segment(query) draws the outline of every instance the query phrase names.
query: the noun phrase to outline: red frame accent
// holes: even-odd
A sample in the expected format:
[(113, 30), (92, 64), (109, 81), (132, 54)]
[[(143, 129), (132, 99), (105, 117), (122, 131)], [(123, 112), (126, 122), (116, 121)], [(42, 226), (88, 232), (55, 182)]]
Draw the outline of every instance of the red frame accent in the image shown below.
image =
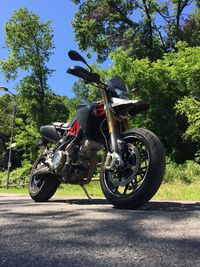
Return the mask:
[(68, 136), (73, 136), (77, 135), (80, 129), (80, 125), (77, 120), (76, 120), (72, 127), (71, 128), (68, 134)]
[[(104, 104), (103, 102), (99, 102), (97, 106), (94, 113), (96, 117), (105, 117), (106, 115), (104, 108)], [(80, 125), (78, 121), (79, 120), (76, 120), (70, 130), (67, 135), (69, 136), (73, 136), (72, 137), (78, 134), (78, 133), (80, 129)]]
[(106, 114), (104, 108), (104, 104), (105, 103), (102, 102), (98, 103), (98, 104), (96, 108), (96, 112), (95, 113), (96, 117), (105, 117)]

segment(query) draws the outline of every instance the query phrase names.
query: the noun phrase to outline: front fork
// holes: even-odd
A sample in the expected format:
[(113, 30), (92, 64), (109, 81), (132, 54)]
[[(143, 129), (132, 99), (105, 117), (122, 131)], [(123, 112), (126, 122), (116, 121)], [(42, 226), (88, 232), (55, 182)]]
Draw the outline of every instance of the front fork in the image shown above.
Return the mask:
[(111, 143), (110, 146), (110, 152), (107, 153), (106, 162), (105, 160), (105, 165), (104, 165), (106, 169), (113, 170), (117, 167), (117, 168), (125, 166), (124, 165), (124, 161), (123, 161), (121, 156), (122, 146), (122, 141), (121, 139), (119, 127), (117, 127), (116, 119), (115, 119), (113, 110), (110, 102), (106, 92), (103, 89), (103, 93), (104, 109), (105, 109), (108, 126)]

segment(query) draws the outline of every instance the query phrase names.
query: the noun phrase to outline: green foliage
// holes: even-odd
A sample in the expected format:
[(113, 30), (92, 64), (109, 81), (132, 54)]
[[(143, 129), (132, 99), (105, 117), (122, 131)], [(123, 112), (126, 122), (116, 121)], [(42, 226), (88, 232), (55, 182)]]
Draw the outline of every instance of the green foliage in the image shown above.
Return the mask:
[(192, 141), (199, 142), (200, 144), (200, 101), (197, 100), (192, 98), (186, 97), (182, 98), (184, 99), (179, 100), (176, 106), (177, 112), (181, 114), (186, 116), (188, 121), (189, 125), (185, 133), (184, 132), (184, 137), (187, 138), (191, 139)]
[(200, 45), (200, 9), (198, 8), (191, 14), (190, 15), (186, 21), (184, 27), (183, 25), (182, 34), (183, 38), (189, 45), (190, 46), (195, 46)]
[(49, 60), (49, 58), (52, 53), (51, 51), (53, 47), (52, 40), (53, 35), (50, 26), (50, 21), (43, 23), (39, 21), (39, 17), (31, 12), (28, 11), (27, 8), (20, 8), (19, 10), (14, 12), (12, 16), (8, 21), (5, 26), (6, 38), (6, 47), (11, 53), (7, 60), (1, 62), (1, 67), (6, 79), (9, 80), (16, 77), (18, 68), (25, 71), (30, 70), (39, 76), (45, 76), (50, 70), (46, 67), (45, 62)]
[(69, 109), (69, 115), (68, 122), (70, 122), (76, 115), (76, 106), (81, 102), (79, 98), (71, 98), (73, 99), (69, 99), (67, 103), (68, 111)]
[[(17, 145), (13, 150), (12, 156), (13, 168), (17, 167), (21, 165), (21, 160), (26, 159), (33, 163), (38, 154), (38, 144), (41, 137), (39, 131), (35, 122), (37, 119), (37, 113), (32, 114), (29, 110), (28, 114), (26, 113), (27, 109), (23, 107), (28, 103), (24, 103), (21, 95), (17, 95), (17, 106), (16, 121), (14, 129), (14, 141)], [(0, 150), (1, 154), (0, 167), (1, 171), (7, 167), (8, 155), (8, 149), (11, 127), (13, 103), (11, 96), (6, 94), (0, 98), (0, 103), (2, 104), (0, 107), (0, 113), (1, 117), (0, 122)], [(47, 111), (47, 115), (45, 118), (46, 123), (50, 123), (56, 121), (61, 121), (66, 122), (69, 115), (68, 104), (69, 100), (65, 97), (60, 96), (53, 94), (49, 94), (46, 99)]]
[[(14, 185), (20, 186), (24, 184), (25, 183), (27, 184), (29, 180), (29, 176), (31, 168), (32, 167), (30, 163), (26, 161), (24, 161), (22, 165), (23, 165), (23, 167), (17, 168), (10, 173), (9, 182), (9, 184)], [(7, 173), (5, 170), (4, 172), (0, 172), (0, 184), (1, 186), (5, 186), (6, 185)]]
[(46, 122), (44, 123), (51, 123), (57, 121), (66, 122), (69, 116), (69, 108), (68, 106), (69, 100), (67, 97), (61, 96), (54, 94), (49, 94), (47, 97), (47, 102), (46, 100), (45, 105), (46, 107), (48, 116), (46, 116)]
[(5, 95), (0, 96), (0, 133), (5, 136), (8, 136), (10, 133), (10, 127), (12, 119), (13, 100), (12, 98), (9, 94), (5, 94)]
[(39, 143), (40, 135), (36, 127), (30, 123), (28, 123), (22, 119), (20, 118), (18, 118), (16, 122), (17, 129), (16, 132), (15, 137), (15, 141), (17, 145), (15, 148), (17, 151), (22, 153), (23, 154), (22, 158), (25, 159), (26, 159), (30, 162), (33, 162), (35, 158), (36, 158), (38, 153), (38, 149), (37, 144)]
[(11, 96), (7, 94), (0, 96), (0, 153), (1, 157), (0, 162), (0, 170), (3, 170), (4, 168), (7, 164), (7, 160), (8, 154), (7, 145), (6, 145), (9, 141), (11, 127), (12, 115), (12, 105), (13, 105)]
[(199, 181), (200, 175), (200, 166), (199, 164), (194, 162), (195, 161), (186, 161), (183, 165), (179, 165), (173, 162), (171, 162), (168, 164), (167, 164), (165, 177), (164, 180), (165, 183), (171, 183), (182, 182), (188, 184), (194, 182)]
[(108, 57), (109, 53), (114, 51), (120, 47), (129, 54), (132, 58), (140, 58), (149, 57), (151, 61), (155, 60), (162, 57), (163, 53), (171, 51), (179, 40), (186, 41), (194, 46), (199, 45), (199, 15), (198, 10), (186, 20), (182, 18), (186, 8), (191, 6), (193, 1), (188, 0), (168, 1), (144, 0), (146, 1), (134, 0), (127, 1), (117, 0), (71, 0), (78, 5), (78, 10), (75, 15), (73, 25), (75, 32), (75, 38), (78, 42), (80, 48), (85, 51), (91, 48), (97, 55), (99, 61), (103, 61)]

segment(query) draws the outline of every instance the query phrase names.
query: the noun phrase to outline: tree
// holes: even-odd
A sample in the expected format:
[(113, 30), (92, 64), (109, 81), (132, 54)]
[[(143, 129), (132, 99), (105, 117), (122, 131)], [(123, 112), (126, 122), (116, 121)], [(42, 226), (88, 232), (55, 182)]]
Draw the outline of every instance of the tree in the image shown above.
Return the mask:
[[(200, 92), (199, 88), (200, 80), (200, 60), (197, 64), (193, 54), (194, 62), (195, 62), (194, 66), (192, 61), (191, 64), (193, 65), (190, 72), (190, 76), (187, 82), (187, 85), (190, 89), (190, 93), (178, 101), (176, 107), (177, 113), (182, 115), (186, 117), (188, 122), (186, 131), (184, 134), (184, 138), (190, 141), (193, 140), (191, 141), (197, 142), (199, 148), (200, 150), (200, 96)], [(200, 52), (199, 49), (198, 52)]]
[[(8, 148), (10, 144), (11, 128), (11, 126), (13, 118), (13, 98), (8, 94), (6, 94), (0, 97), (0, 156), (1, 154), (0, 161), (0, 170), (3, 170), (7, 168), (8, 160)], [(15, 160), (11, 166), (16, 167), (20, 165), (22, 155), (18, 152), (13, 151), (13, 156)], [(15, 126), (14, 131), (16, 134), (16, 128)]]
[(78, 10), (75, 15), (73, 26), (75, 30), (75, 38), (78, 42), (80, 48), (85, 51), (91, 48), (91, 49), (97, 53), (99, 61), (103, 61), (108, 57), (109, 53), (114, 51), (116, 48), (121, 47), (128, 52), (131, 57), (140, 59), (145, 57), (149, 57), (151, 61), (155, 60), (162, 57), (164, 53), (173, 49), (179, 40), (184, 40), (183, 29), (184, 22), (183, 15), (186, 7), (191, 5), (194, 1), (192, 0), (176, 0), (167, 1), (145, 0), (131, 0), (127, 1), (119, 0), (71, 0), (78, 5)]
[(47, 63), (52, 54), (53, 44), (52, 40), (53, 36), (50, 26), (50, 21), (43, 23), (39, 21), (39, 17), (26, 9), (21, 7), (18, 11), (14, 12), (12, 16), (5, 25), (6, 39), (6, 47), (10, 52), (10, 56), (5, 60), (0, 62), (0, 67), (5, 76), (6, 80), (14, 79), (17, 77), (19, 69), (28, 73), (21, 81), (17, 88), (26, 104), (26, 109), (28, 114), (32, 114), (34, 117), (34, 110), (36, 115), (34, 121), (38, 127), (45, 123), (46, 117), (46, 97), (50, 92), (47, 82), (48, 76), (52, 74), (52, 70), (48, 68)]
[(186, 41), (189, 45), (190, 46), (200, 46), (200, 7), (199, 7), (191, 14), (190, 15), (185, 22), (185, 23), (182, 30), (182, 39)]
[(11, 118), (10, 114), (12, 114), (12, 100), (10, 96), (10, 95), (5, 94), (7, 95), (0, 96), (0, 156), (1, 154), (0, 163), (0, 170), (2, 170), (7, 164), (7, 156), (8, 156), (6, 143), (9, 142), (10, 128), (11, 122)]
[(76, 98), (69, 99), (67, 104), (69, 111), (69, 115), (68, 122), (72, 121), (72, 120), (76, 115), (76, 110), (77, 110), (76, 108), (79, 103), (80, 105), (80, 99), (75, 97)]
[[(161, 50), (157, 41), (159, 37), (154, 28), (154, 21), (155, 1), (143, 1), (139, 5), (139, 1), (100, 0), (91, 1), (87, 0), (85, 1), (73, 1), (79, 5), (79, 9), (75, 16), (73, 23), (75, 31), (75, 38), (78, 42), (80, 48), (84, 50), (91, 48), (97, 53), (99, 61), (105, 60), (110, 52), (114, 51), (118, 47), (122, 46), (126, 50), (130, 49), (130, 53), (138, 57), (149, 56), (153, 56), (153, 50), (157, 50), (158, 54)], [(141, 11), (142, 20), (138, 22), (134, 18), (138, 9)]]
[[(41, 138), (39, 131), (36, 126), (34, 120), (39, 115), (35, 109), (33, 117), (31, 113), (29, 114), (26, 113), (26, 104), (24, 109), (23, 97), (20, 95), (18, 95), (18, 104), (15, 135), (15, 141), (17, 145), (16, 148), (21, 154), (21, 160), (27, 160), (33, 162), (37, 156), (39, 149), (38, 144)], [(56, 95), (51, 93), (51, 94), (46, 95), (46, 101), (45, 99), (46, 109), (46, 119), (47, 123), (51, 123), (57, 121), (66, 122), (69, 116), (68, 101), (66, 97)]]
[(67, 98), (56, 95), (52, 92), (48, 85), (48, 78), (53, 72), (47, 65), (53, 50), (53, 37), (52, 30), (50, 26), (50, 20), (44, 23), (40, 21), (39, 17), (26, 9), (21, 7), (18, 11), (14, 12), (12, 16), (5, 25), (6, 37), (6, 47), (9, 51), (10, 55), (7, 59), (0, 62), (0, 68), (7, 80), (15, 80), (20, 70), (25, 72), (24, 76), (16, 87), (18, 92), (17, 117), (17, 123), (16, 127), (15, 140), (17, 143), (17, 149), (21, 151), (22, 155), (21, 159), (26, 158), (32, 161), (37, 153), (37, 149), (36, 145), (39, 138), (39, 129), (41, 125), (47, 124), (57, 120), (66, 121), (69, 115), (69, 111), (67, 107)]

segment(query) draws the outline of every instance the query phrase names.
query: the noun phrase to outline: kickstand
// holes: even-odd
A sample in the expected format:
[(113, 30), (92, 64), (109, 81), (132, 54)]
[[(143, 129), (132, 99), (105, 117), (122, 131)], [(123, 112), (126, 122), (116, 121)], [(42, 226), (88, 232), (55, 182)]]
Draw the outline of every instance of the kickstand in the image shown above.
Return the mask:
[(82, 188), (86, 195), (89, 200), (93, 200), (92, 199), (89, 194), (84, 184), (80, 184), (81, 188)]

